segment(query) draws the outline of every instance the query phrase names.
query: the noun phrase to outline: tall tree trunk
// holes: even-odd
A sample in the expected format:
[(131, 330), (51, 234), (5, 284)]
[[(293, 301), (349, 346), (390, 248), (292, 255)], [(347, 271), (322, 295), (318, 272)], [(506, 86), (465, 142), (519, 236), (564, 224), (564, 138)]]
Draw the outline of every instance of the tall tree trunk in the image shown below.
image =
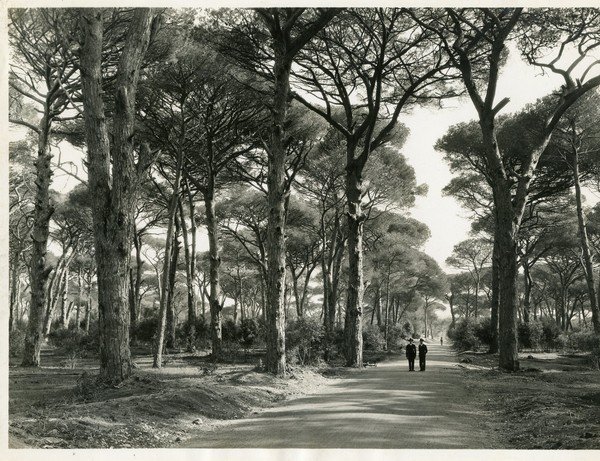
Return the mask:
[(141, 251), (142, 242), (141, 239), (141, 235), (138, 234), (135, 222), (134, 221), (133, 242), (135, 250), (136, 265), (135, 270), (132, 266), (130, 269), (130, 332), (133, 334), (136, 330), (138, 321), (140, 314), (140, 305), (141, 303), (140, 294), (143, 272), (143, 261)]
[(523, 255), (523, 260), (522, 264), (524, 275), (523, 279), (524, 283), (523, 306), (523, 322), (528, 324), (530, 320), (531, 304), (531, 295), (532, 281), (530, 271), (529, 261), (527, 257)]
[(180, 220), (176, 211), (175, 218), (175, 225), (174, 240), (172, 244), (172, 260), (169, 269), (169, 275), (167, 291), (167, 312), (165, 338), (165, 347), (171, 349), (175, 347), (176, 338), (175, 337), (176, 324), (175, 307), (175, 287), (180, 246), (179, 242), (180, 224)]
[(19, 266), (18, 259), (19, 255), (15, 255), (13, 259), (13, 263), (10, 269), (10, 299), (9, 322), (9, 332), (12, 332), (13, 328), (14, 320), (14, 313), (18, 308), (17, 303), (20, 297), (20, 287)]
[(274, 55), (274, 94), (272, 108), (272, 122), (268, 161), (268, 176), (267, 180), (268, 190), (267, 199), (269, 212), (268, 216), (266, 245), (268, 258), (266, 300), (266, 318), (267, 322), (266, 335), (266, 359), (265, 363), (267, 371), (280, 375), (284, 375), (286, 370), (285, 349), (285, 313), (284, 309), (285, 279), (285, 226), (286, 212), (285, 208), (286, 198), (289, 192), (286, 187), (285, 164), (286, 151), (285, 142), (285, 127), (289, 102), (289, 79), (291, 67), (291, 61), (288, 56), (285, 43), (287, 37), (278, 37), (273, 41)]
[(31, 299), (29, 307), (29, 313), (27, 331), (25, 338), (22, 366), (39, 366), (43, 332), (47, 281), (52, 268), (46, 266), (46, 257), (49, 232), (49, 222), (54, 210), (50, 203), (50, 195), (49, 190), (52, 174), (50, 163), (52, 156), (50, 152), (49, 140), (52, 120), (50, 113), (49, 101), (46, 100), (43, 117), (40, 122), (37, 148), (38, 154), (35, 162), (36, 174), (36, 193), (35, 198), (34, 221), (31, 235), (32, 239), (30, 266), (30, 285)]
[(60, 321), (63, 328), (67, 328), (69, 319), (68, 316), (67, 301), (69, 286), (69, 267), (67, 266), (65, 271), (63, 275), (63, 280), (60, 291), (61, 315)]
[(137, 9), (128, 28), (124, 47), (118, 62), (115, 81), (115, 103), (111, 130), (113, 143), (109, 142), (108, 127), (103, 98), (102, 54), (103, 48), (103, 10), (95, 9), (80, 9), (83, 44), (81, 52), (81, 66), (85, 128), (89, 167), (88, 186), (92, 199), (93, 223), (97, 269), (100, 348), (100, 380), (117, 384), (131, 375), (132, 367), (129, 338), (128, 278), (131, 254), (134, 207), (142, 177), (151, 162), (151, 154), (142, 148), (136, 165), (133, 152), (136, 93), (140, 67), (150, 39), (150, 30), (154, 15), (150, 9)]
[[(223, 307), (220, 300), (222, 293), (220, 282), (220, 268), (221, 262), (220, 253), (218, 245), (218, 223), (215, 210), (214, 195), (214, 183), (212, 181), (204, 195), (209, 248), (209, 267), (210, 297), (209, 301), (211, 320), (211, 333), (212, 355), (213, 360), (219, 360), (222, 352), (222, 311)], [(210, 179), (214, 181), (214, 177)]]
[(169, 282), (171, 274), (171, 268), (173, 256), (173, 245), (176, 241), (176, 232), (174, 236), (178, 199), (183, 161), (183, 151), (181, 145), (177, 155), (176, 169), (172, 195), (169, 202), (167, 232), (165, 244), (160, 302), (159, 313), (159, 324), (154, 348), (153, 361), (153, 368), (162, 368), (162, 356), (164, 347), (169, 295)]
[(499, 193), (499, 198), (497, 206), (497, 233), (499, 252), (498, 256), (499, 266), (499, 292), (500, 296), (499, 309), (499, 364), (501, 368), (511, 371), (515, 371), (519, 369), (517, 338), (517, 292), (516, 288), (517, 270), (517, 233), (518, 229), (511, 202), (511, 194), (506, 186)]
[(595, 334), (600, 334), (600, 316), (599, 312), (598, 301), (596, 297), (594, 279), (593, 267), (585, 219), (583, 211), (580, 179), (579, 166), (579, 153), (576, 147), (573, 151), (573, 158), (572, 165), (575, 190), (577, 215), (578, 219), (579, 236), (583, 259), (585, 276), (587, 285), (590, 308), (592, 315), (592, 322)]
[(363, 270), (363, 225), (365, 218), (361, 204), (363, 191), (362, 174), (362, 166), (354, 160), (355, 145), (347, 145), (346, 194), (348, 205), (348, 236), (349, 270), (346, 306), (345, 329), (345, 350), (346, 366), (362, 367), (362, 351), (363, 347), (362, 330), (363, 298), (364, 293)]
[(492, 281), (490, 307), (491, 307), (490, 328), (490, 344), (488, 353), (492, 354), (498, 352), (498, 310), (500, 297), (499, 288), (499, 252), (497, 234), (497, 229), (495, 232), (492, 259)]
[[(181, 218), (181, 223), (184, 246), (184, 251), (186, 272), (187, 306), (186, 350), (192, 353), (195, 349), (195, 339), (196, 333), (195, 329), (196, 321), (196, 317), (195, 276), (195, 260), (194, 256), (195, 250), (195, 222), (193, 201), (190, 197), (190, 217), (192, 232), (191, 239), (188, 235), (188, 230), (182, 203), (180, 199), (178, 205)], [(191, 249), (190, 246), (190, 239), (191, 241)]]

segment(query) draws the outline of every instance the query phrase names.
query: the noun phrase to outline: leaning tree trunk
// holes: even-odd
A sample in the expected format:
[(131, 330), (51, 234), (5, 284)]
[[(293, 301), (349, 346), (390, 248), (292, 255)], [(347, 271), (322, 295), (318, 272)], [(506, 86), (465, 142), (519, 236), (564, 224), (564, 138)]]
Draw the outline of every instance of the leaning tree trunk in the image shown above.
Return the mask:
[(210, 292), (209, 301), (211, 320), (211, 333), (212, 355), (213, 360), (219, 360), (222, 352), (222, 312), (223, 306), (221, 302), (220, 268), (221, 262), (218, 245), (218, 223), (215, 210), (214, 195), (214, 178), (211, 178), (211, 182), (204, 196), (209, 248), (209, 270)]
[(362, 168), (354, 159), (354, 149), (350, 144), (347, 148), (346, 193), (348, 205), (348, 247), (349, 259), (345, 325), (345, 350), (346, 366), (362, 367), (362, 351), (363, 347), (362, 324), (364, 285), (363, 280), (363, 225), (365, 218), (361, 205), (363, 189), (362, 176)]
[(579, 235), (584, 265), (584, 269), (588, 292), (590, 305), (590, 309), (592, 314), (592, 322), (595, 334), (600, 334), (600, 318), (598, 305), (598, 301), (596, 297), (594, 281), (593, 266), (584, 213), (583, 214), (582, 199), (579, 168), (579, 151), (575, 148), (573, 152), (573, 162), (572, 166), (576, 200), (576, 205), (578, 221)]
[(160, 302), (159, 313), (159, 322), (156, 339), (154, 347), (153, 368), (162, 368), (162, 357), (164, 346), (167, 318), (169, 281), (171, 274), (173, 243), (175, 239), (173, 234), (175, 225), (175, 215), (177, 211), (178, 198), (183, 160), (183, 152), (181, 146), (177, 156), (175, 177), (172, 195), (169, 202), (167, 232), (165, 244), (163, 267)]
[(285, 165), (286, 150), (285, 145), (285, 126), (289, 101), (289, 79), (291, 63), (287, 57), (285, 47), (280, 40), (274, 40), (275, 57), (274, 70), (275, 83), (272, 111), (272, 121), (267, 183), (268, 187), (267, 199), (269, 212), (268, 216), (266, 246), (268, 258), (266, 288), (266, 319), (267, 323), (266, 334), (266, 371), (284, 376), (286, 367), (285, 352), (285, 313), (284, 308), (285, 282), (285, 224), (286, 214), (285, 205), (288, 192), (286, 188)]
[(24, 347), (22, 366), (40, 366), (41, 345), (43, 340), (43, 333), (47, 280), (52, 268), (46, 266), (46, 257), (49, 232), (49, 222), (54, 210), (50, 203), (49, 189), (51, 181), (52, 172), (50, 166), (51, 157), (49, 142), (51, 127), (51, 118), (48, 113), (50, 108), (46, 102), (44, 115), (40, 123), (40, 129), (38, 139), (38, 155), (35, 162), (36, 172), (36, 187), (34, 221), (31, 235), (32, 239), (30, 266), (30, 285), (31, 297), (27, 330)]
[(154, 14), (148, 9), (136, 9), (129, 25), (124, 47), (116, 69), (114, 110), (111, 131), (113, 143), (109, 142), (108, 126), (103, 97), (102, 55), (103, 47), (103, 9), (81, 9), (80, 13), (83, 42), (81, 53), (81, 66), (86, 143), (88, 148), (89, 178), (88, 187), (92, 200), (93, 224), (97, 270), (100, 349), (100, 380), (117, 384), (131, 375), (132, 367), (129, 339), (129, 272), (132, 242), (134, 210), (140, 184), (152, 157), (146, 149), (142, 149), (136, 165), (133, 152), (136, 93), (140, 67), (150, 39), (150, 32)]

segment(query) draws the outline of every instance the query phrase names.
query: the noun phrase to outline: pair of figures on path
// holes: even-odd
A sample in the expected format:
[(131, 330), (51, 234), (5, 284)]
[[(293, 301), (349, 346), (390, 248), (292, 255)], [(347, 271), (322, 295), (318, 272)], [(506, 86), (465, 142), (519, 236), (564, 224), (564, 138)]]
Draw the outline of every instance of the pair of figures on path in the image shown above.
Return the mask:
[[(417, 348), (415, 344), (413, 344), (413, 339), (409, 337), (409, 343), (406, 347), (406, 356), (408, 360), (409, 366), (409, 371), (414, 371), (414, 365), (415, 359), (417, 355)], [(420, 339), (420, 343), (418, 349), (420, 371), (425, 371), (426, 365), (426, 355), (428, 351), (427, 347), (424, 343), (424, 339)]]

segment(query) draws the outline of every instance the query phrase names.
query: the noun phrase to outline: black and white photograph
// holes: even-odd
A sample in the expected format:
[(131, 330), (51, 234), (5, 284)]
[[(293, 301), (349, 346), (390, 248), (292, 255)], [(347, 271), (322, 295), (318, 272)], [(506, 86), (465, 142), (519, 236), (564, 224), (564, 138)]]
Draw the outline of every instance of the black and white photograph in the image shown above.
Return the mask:
[(378, 459), (417, 460), (480, 459), (595, 459), (600, 448), (600, 3), (562, 5), (494, 2), (277, 3), (41, 2), (7, 1), (2, 6), (3, 153), (0, 168), (2, 335), (3, 459), (91, 459), (170, 459), (228, 459), (233, 449), (238, 459)]

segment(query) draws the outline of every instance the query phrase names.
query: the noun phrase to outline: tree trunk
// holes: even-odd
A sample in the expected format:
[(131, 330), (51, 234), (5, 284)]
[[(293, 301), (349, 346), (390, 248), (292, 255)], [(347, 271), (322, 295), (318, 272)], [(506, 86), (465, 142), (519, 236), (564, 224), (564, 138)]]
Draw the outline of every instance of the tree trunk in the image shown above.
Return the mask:
[(510, 190), (503, 190), (497, 195), (502, 195), (498, 201), (497, 208), (497, 233), (499, 252), (498, 256), (499, 266), (499, 292), (500, 296), (499, 309), (499, 364), (501, 368), (511, 371), (517, 371), (519, 367), (517, 341), (517, 292), (516, 288), (517, 270), (517, 225), (512, 207), (510, 194)]
[(524, 323), (528, 324), (530, 320), (531, 302), (531, 294), (532, 280), (531, 278), (529, 262), (527, 257), (523, 255), (523, 261), (522, 265), (524, 274), (523, 282), (524, 281), (523, 307), (523, 319)]
[(172, 260), (169, 269), (169, 275), (167, 291), (167, 312), (165, 338), (165, 347), (172, 349), (175, 347), (176, 340), (175, 335), (176, 326), (175, 305), (175, 287), (179, 254), (180, 246), (179, 242), (180, 224), (180, 220), (176, 211), (175, 218), (175, 225), (174, 240), (172, 244)]
[(9, 332), (12, 332), (13, 328), (14, 320), (14, 314), (17, 309), (17, 302), (20, 297), (20, 285), (19, 268), (19, 264), (17, 260), (19, 255), (15, 255), (13, 263), (11, 267), (10, 274), (10, 299), (9, 322)]
[(130, 332), (135, 332), (140, 314), (140, 307), (141, 301), (140, 294), (143, 272), (143, 263), (141, 251), (142, 242), (141, 237), (138, 233), (134, 223), (133, 243), (135, 249), (136, 267), (130, 269)]
[[(490, 328), (490, 344), (488, 353), (492, 354), (498, 352), (498, 312), (500, 296), (499, 287), (499, 255), (498, 240), (496, 236), (494, 236), (494, 241), (492, 257), (492, 275), (491, 273), (492, 281), (490, 307), (491, 307)], [(497, 235), (497, 229), (494, 234)]]
[(192, 353), (195, 349), (195, 342), (196, 330), (195, 332), (196, 319), (195, 276), (195, 259), (193, 255), (195, 254), (195, 221), (193, 201), (190, 196), (190, 218), (192, 231), (191, 240), (191, 249), (190, 246), (190, 239), (181, 200), (180, 199), (178, 205), (181, 218), (181, 223), (184, 246), (184, 250), (186, 273), (187, 301), (187, 318), (186, 341), (186, 350)]
[(142, 149), (136, 165), (133, 151), (136, 93), (140, 67), (149, 42), (151, 25), (154, 15), (150, 9), (136, 9), (128, 29), (124, 47), (118, 63), (115, 81), (115, 101), (111, 131), (113, 142), (111, 147), (109, 140), (108, 127), (103, 98), (102, 56), (103, 46), (103, 10), (80, 10), (83, 45), (81, 52), (81, 68), (85, 127), (89, 166), (88, 185), (92, 199), (93, 223), (97, 269), (100, 348), (100, 380), (117, 384), (131, 375), (132, 366), (129, 342), (129, 308), (128, 304), (129, 286), (128, 278), (131, 254), (134, 206), (142, 177), (150, 160), (150, 154)]
[(168, 291), (171, 272), (173, 244), (176, 240), (176, 234), (174, 232), (181, 175), (183, 160), (183, 151), (180, 145), (177, 156), (176, 169), (172, 195), (169, 202), (167, 232), (165, 244), (160, 301), (159, 314), (159, 322), (156, 340), (154, 348), (153, 368), (162, 368), (162, 357), (165, 339), (165, 333), (167, 321), (168, 301), (169, 295)]
[(585, 219), (583, 211), (579, 167), (579, 153), (576, 147), (573, 151), (573, 161), (572, 165), (575, 190), (576, 202), (580, 243), (582, 251), (584, 266), (584, 271), (586, 279), (588, 294), (592, 316), (592, 322), (595, 334), (600, 334), (600, 318), (597, 298), (596, 298), (592, 260), (589, 243)]
[(346, 366), (362, 367), (362, 350), (363, 346), (362, 333), (362, 321), (364, 288), (363, 277), (363, 225), (365, 218), (361, 205), (363, 189), (361, 165), (355, 163), (354, 156), (354, 149), (353, 145), (347, 145), (346, 194), (348, 205), (348, 249), (349, 257), (347, 298), (346, 302), (345, 335), (346, 344), (345, 349)]
[(266, 318), (267, 322), (266, 335), (266, 371), (280, 375), (285, 375), (286, 368), (285, 351), (285, 318), (284, 303), (285, 281), (285, 223), (286, 213), (285, 206), (287, 194), (286, 186), (285, 165), (286, 150), (285, 145), (285, 127), (289, 102), (289, 78), (292, 61), (288, 58), (285, 43), (287, 37), (278, 37), (273, 41), (274, 55), (274, 93), (272, 109), (272, 122), (268, 161), (268, 190), (267, 199), (269, 212), (268, 216), (266, 245), (268, 259), (266, 289)]
[(67, 301), (69, 286), (69, 267), (67, 266), (63, 275), (63, 280), (61, 285), (60, 294), (61, 312), (61, 316), (60, 320), (62, 328), (67, 328), (69, 319), (67, 305)]
[(222, 293), (220, 282), (220, 268), (221, 262), (220, 253), (218, 245), (218, 223), (215, 210), (214, 195), (214, 183), (210, 184), (208, 189), (204, 195), (209, 248), (209, 267), (210, 297), (209, 301), (211, 320), (211, 333), (212, 355), (213, 360), (219, 360), (222, 352), (222, 311), (223, 307), (220, 300)]
[(50, 204), (50, 195), (49, 190), (52, 174), (50, 163), (52, 156), (50, 152), (49, 141), (52, 119), (49, 113), (50, 108), (47, 100), (44, 109), (45, 113), (39, 125), (40, 129), (38, 140), (38, 155), (35, 162), (36, 174), (36, 187), (34, 221), (31, 235), (32, 239), (30, 266), (30, 289), (31, 295), (27, 331), (25, 338), (22, 366), (39, 366), (44, 322), (47, 281), (52, 268), (46, 266), (46, 258), (49, 230), (49, 222), (54, 210)]

